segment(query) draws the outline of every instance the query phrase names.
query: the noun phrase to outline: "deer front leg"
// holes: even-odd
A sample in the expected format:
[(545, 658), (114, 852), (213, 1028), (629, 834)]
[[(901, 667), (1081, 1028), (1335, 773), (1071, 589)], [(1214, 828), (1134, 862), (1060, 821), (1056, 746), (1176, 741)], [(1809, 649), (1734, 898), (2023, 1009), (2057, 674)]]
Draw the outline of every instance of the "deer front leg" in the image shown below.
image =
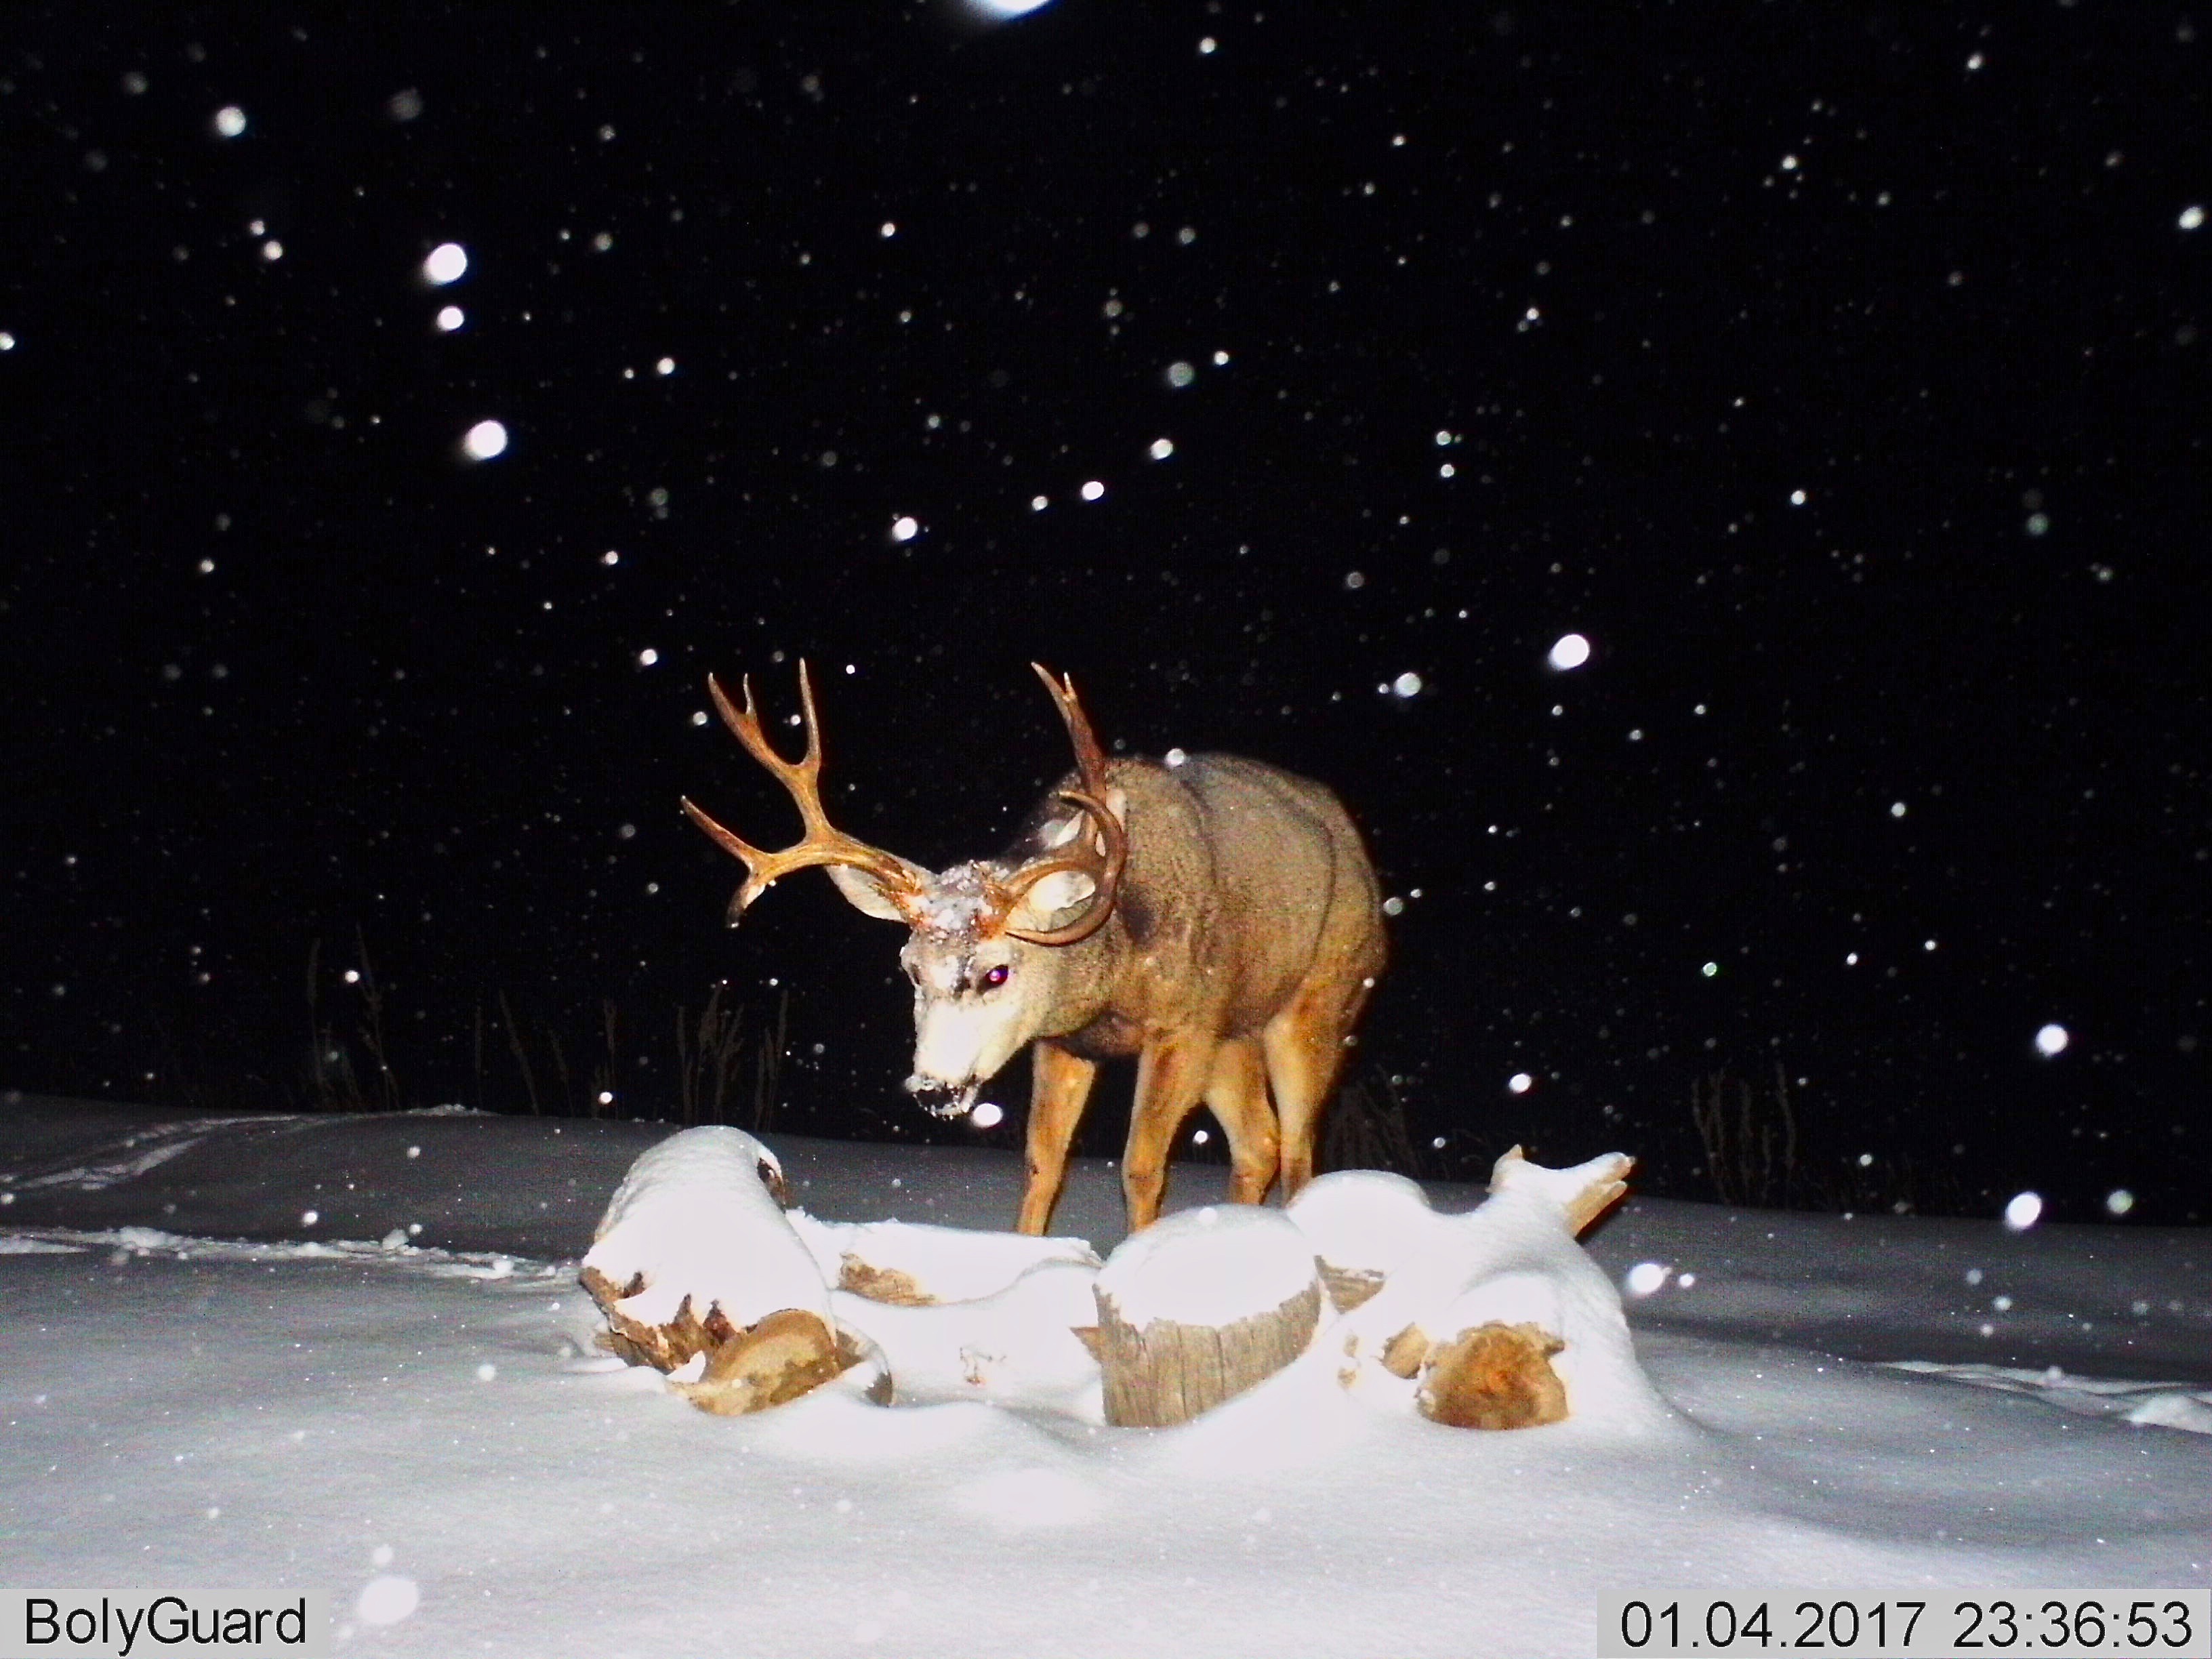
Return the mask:
[(1096, 1075), (1096, 1062), (1076, 1056), (1050, 1042), (1042, 1041), (1031, 1045), (1032, 1097), (1026, 1133), (1027, 1180), (1016, 1231), (1032, 1236), (1042, 1236), (1063, 1186), (1069, 1147)]
[(1131, 1231), (1139, 1231), (1158, 1218), (1164, 1186), (1167, 1156), (1177, 1128), (1197, 1103), (1212, 1073), (1212, 1042), (1186, 1037), (1169, 1037), (1145, 1048), (1140, 1057), (1129, 1133), (1124, 1156), (1123, 1182)]

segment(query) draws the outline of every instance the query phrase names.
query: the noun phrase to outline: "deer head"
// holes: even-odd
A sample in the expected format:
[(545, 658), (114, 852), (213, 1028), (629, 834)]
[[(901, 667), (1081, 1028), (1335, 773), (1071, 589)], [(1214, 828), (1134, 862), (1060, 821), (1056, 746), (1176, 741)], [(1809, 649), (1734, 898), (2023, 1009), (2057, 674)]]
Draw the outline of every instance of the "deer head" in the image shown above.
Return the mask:
[(728, 909), (732, 926), (781, 877), (807, 867), (823, 866), (848, 902), (871, 917), (902, 922), (911, 931), (900, 959), (914, 986), (917, 1048), (907, 1087), (933, 1114), (950, 1118), (967, 1111), (981, 1084), (1054, 1020), (1067, 951), (1093, 938), (1112, 913), (1127, 855), (1123, 799), (1106, 781), (1104, 761), (1071, 682), (1031, 665), (1054, 700), (1075, 752), (1078, 781), (1046, 798), (1074, 811), (1048, 812), (1027, 846), (999, 858), (963, 862), (935, 873), (831, 827), (820, 796), (821, 749), (811, 680), (803, 660), (799, 672), (805, 750), (795, 763), (780, 756), (763, 733), (749, 678), (742, 682), (744, 707), (736, 707), (710, 675), (709, 695), (726, 726), (792, 796), (805, 827), (803, 840), (777, 853), (753, 848), (686, 799), (683, 809), (716, 843), (744, 862), (748, 874)]

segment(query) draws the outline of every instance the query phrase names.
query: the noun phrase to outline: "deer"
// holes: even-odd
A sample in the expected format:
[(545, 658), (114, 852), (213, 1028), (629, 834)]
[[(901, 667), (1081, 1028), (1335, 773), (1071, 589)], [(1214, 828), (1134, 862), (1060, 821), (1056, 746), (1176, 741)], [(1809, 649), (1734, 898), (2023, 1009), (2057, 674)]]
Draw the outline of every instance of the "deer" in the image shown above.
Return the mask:
[(765, 736), (749, 676), (738, 708), (711, 674), (707, 689), (724, 726), (791, 796), (803, 823), (803, 839), (775, 853), (752, 847), (686, 798), (684, 811), (748, 872), (727, 908), (731, 927), (782, 876), (821, 866), (855, 908), (909, 929), (900, 960), (913, 986), (916, 1042), (906, 1090), (937, 1117), (969, 1113), (982, 1085), (1027, 1045), (1033, 1071), (1018, 1232), (1042, 1235), (1063, 1188), (1071, 1144), (1103, 1060), (1136, 1055), (1138, 1073), (1121, 1178), (1132, 1233), (1159, 1216), (1169, 1154), (1180, 1126), (1202, 1102), (1229, 1143), (1232, 1201), (1260, 1204), (1279, 1177), (1286, 1200), (1313, 1178), (1318, 1120), (1386, 955), (1377, 878), (1356, 827), (1325, 786), (1260, 762), (1228, 755), (1171, 753), (1166, 761), (1103, 753), (1070, 678), (1031, 664), (1053, 699), (1074, 752), (1076, 768), (1048, 790), (1003, 854), (933, 872), (835, 829), (821, 800), (822, 748), (814, 691), (805, 661), (798, 667), (805, 752), (790, 761)]

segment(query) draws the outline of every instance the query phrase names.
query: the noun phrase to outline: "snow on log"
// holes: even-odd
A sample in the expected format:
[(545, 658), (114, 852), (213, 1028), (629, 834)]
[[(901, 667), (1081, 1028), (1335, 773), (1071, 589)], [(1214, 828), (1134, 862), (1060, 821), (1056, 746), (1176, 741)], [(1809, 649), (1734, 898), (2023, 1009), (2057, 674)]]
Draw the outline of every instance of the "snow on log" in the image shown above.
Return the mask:
[(1541, 1194), (1559, 1206), (1573, 1235), (1579, 1236), (1627, 1192), (1626, 1178), (1636, 1161), (1624, 1153), (1609, 1153), (1565, 1170), (1553, 1170), (1528, 1161), (1517, 1145), (1501, 1157), (1494, 1164), (1489, 1188), (1493, 1194), (1511, 1190)]
[(1075, 1263), (1095, 1271), (1100, 1263), (1086, 1240), (1071, 1237), (1043, 1237), (894, 1221), (847, 1223), (823, 1221), (795, 1209), (787, 1217), (827, 1282), (838, 1289), (874, 1301), (908, 1306), (971, 1302), (1002, 1292), (1033, 1267), (1046, 1262)]
[(1324, 1262), (1380, 1275), (1382, 1287), (1344, 1314), (1325, 1335), (1323, 1345), (1341, 1382), (1357, 1396), (1465, 1426), (1534, 1426), (1568, 1416), (1644, 1425), (1667, 1414), (1637, 1364), (1617, 1290), (1574, 1239), (1623, 1194), (1632, 1159), (1613, 1153), (1561, 1171), (1528, 1163), (1516, 1148), (1498, 1161), (1486, 1203), (1461, 1215), (1435, 1215), (1421, 1194), (1375, 1181), (1330, 1175), (1311, 1184), (1285, 1213), (1309, 1234)]
[(1097, 1317), (1093, 1286), (1098, 1268), (1077, 1261), (1046, 1258), (994, 1294), (969, 1300), (897, 1304), (834, 1291), (831, 1303), (842, 1328), (862, 1330), (878, 1346), (901, 1405), (981, 1399), (1057, 1410), (1094, 1423), (1100, 1419), (1098, 1364), (1074, 1332)]
[(854, 1343), (840, 1344), (832, 1321), (828, 1288), (812, 1255), (784, 1215), (781, 1164), (758, 1139), (731, 1127), (710, 1126), (684, 1131), (654, 1146), (636, 1160), (611, 1201), (579, 1276), (607, 1318), (609, 1345), (624, 1358), (671, 1372), (702, 1353), (708, 1359), (698, 1382), (682, 1385), (696, 1404), (724, 1414), (754, 1410), (794, 1397), (841, 1370), (860, 1354)]
[(1093, 1285), (1099, 1324), (1085, 1339), (1096, 1352), (1103, 1373), (1104, 1418), (1117, 1426), (1165, 1426), (1187, 1421), (1288, 1365), (1306, 1350), (1318, 1323), (1322, 1292), (1313, 1248), (1304, 1234), (1277, 1212), (1248, 1206), (1222, 1206), (1182, 1212), (1133, 1236), (1113, 1253)]
[(1425, 1252), (1443, 1248), (1450, 1222), (1433, 1210), (1425, 1192), (1413, 1180), (1395, 1173), (1362, 1170), (1330, 1172), (1310, 1183), (1286, 1205), (1285, 1213), (1310, 1241), (1329, 1299), (1338, 1312), (1347, 1311), (1374, 1295), (1397, 1267)]

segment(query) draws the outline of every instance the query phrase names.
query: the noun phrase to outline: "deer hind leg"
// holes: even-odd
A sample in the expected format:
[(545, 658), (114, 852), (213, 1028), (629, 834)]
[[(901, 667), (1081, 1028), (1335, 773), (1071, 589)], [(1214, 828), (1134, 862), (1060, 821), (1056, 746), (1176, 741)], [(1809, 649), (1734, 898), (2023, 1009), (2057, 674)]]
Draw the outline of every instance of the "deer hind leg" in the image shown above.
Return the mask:
[(1285, 1200), (1295, 1196), (1312, 1179), (1320, 1110), (1334, 1084), (1346, 1054), (1345, 1041), (1367, 996), (1364, 976), (1315, 975), (1263, 1030), (1262, 1045), (1280, 1126), (1280, 1170)]
[(1027, 1181), (1016, 1227), (1018, 1232), (1040, 1237), (1045, 1230), (1063, 1185), (1069, 1147), (1095, 1078), (1097, 1062), (1079, 1057), (1048, 1042), (1039, 1042), (1031, 1046), (1032, 1096), (1026, 1133)]
[(1279, 1137), (1274, 1115), (1268, 1101), (1266, 1074), (1259, 1044), (1250, 1038), (1226, 1041), (1216, 1050), (1202, 1098), (1227, 1137), (1231, 1156), (1231, 1201), (1255, 1205), (1261, 1201), (1276, 1177), (1279, 1158)]
[(1180, 1123), (1197, 1104), (1212, 1075), (1213, 1044), (1188, 1038), (1170, 1038), (1144, 1049), (1139, 1062), (1137, 1084), (1123, 1164), (1123, 1181), (1131, 1231), (1139, 1231), (1157, 1219), (1164, 1188), (1167, 1156)]

